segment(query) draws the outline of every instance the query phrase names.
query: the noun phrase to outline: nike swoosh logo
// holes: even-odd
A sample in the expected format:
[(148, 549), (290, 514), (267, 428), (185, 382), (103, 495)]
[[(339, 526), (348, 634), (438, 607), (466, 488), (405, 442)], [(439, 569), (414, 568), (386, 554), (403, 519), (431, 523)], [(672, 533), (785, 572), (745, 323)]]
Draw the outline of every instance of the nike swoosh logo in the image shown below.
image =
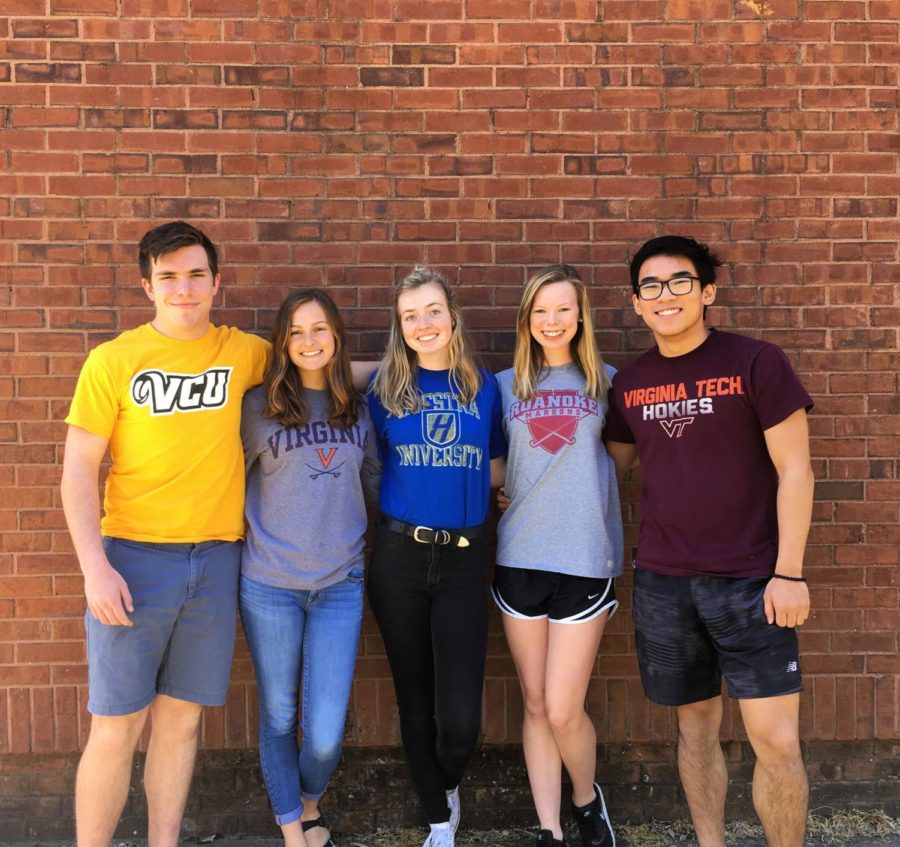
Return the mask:
[(589, 595), (588, 594), (588, 599), (591, 600), (596, 598), (600, 596), (598, 592), (597, 594)]

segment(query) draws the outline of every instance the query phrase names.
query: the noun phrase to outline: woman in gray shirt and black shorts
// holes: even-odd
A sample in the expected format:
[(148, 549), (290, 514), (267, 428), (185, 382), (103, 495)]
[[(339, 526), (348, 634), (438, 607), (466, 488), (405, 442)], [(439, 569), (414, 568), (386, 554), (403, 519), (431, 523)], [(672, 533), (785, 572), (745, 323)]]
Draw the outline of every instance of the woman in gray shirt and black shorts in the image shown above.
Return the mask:
[(562, 847), (565, 843), (561, 820), (561, 766), (565, 766), (573, 785), (573, 812), (585, 847), (614, 847), (615, 841), (601, 789), (595, 781), (596, 733), (585, 708), (586, 694), (606, 621), (616, 608), (614, 578), (622, 573), (623, 549), (622, 521), (614, 467), (601, 439), (612, 369), (604, 365), (596, 348), (586, 289), (574, 267), (554, 264), (539, 271), (526, 284), (518, 314), (514, 367), (498, 375), (503, 407), (502, 423), (509, 445), (505, 491), (511, 502), (499, 523), (496, 577), (491, 591), (503, 615), (503, 625), (520, 680), (524, 700), (523, 747), (539, 824), (538, 847)]

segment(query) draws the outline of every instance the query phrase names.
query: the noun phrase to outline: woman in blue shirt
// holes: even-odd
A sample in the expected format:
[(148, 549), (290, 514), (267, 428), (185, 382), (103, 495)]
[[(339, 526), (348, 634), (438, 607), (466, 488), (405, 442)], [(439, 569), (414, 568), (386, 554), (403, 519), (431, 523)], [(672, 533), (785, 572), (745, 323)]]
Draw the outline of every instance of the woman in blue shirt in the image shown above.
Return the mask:
[(488, 511), (492, 470), (501, 475), (505, 443), (500, 427), (501, 408), (497, 382), (491, 373), (477, 368), (468, 349), (461, 316), (447, 282), (435, 271), (416, 267), (396, 288), (387, 351), (369, 390), (369, 403), (383, 464), (380, 502), (382, 517), (372, 554), (368, 581), (369, 601), (385, 642), (398, 700), (402, 741), (415, 786), (432, 829), (423, 847), (452, 847), (459, 820), (458, 784), (476, 748), (479, 733), (487, 631), (484, 526)]

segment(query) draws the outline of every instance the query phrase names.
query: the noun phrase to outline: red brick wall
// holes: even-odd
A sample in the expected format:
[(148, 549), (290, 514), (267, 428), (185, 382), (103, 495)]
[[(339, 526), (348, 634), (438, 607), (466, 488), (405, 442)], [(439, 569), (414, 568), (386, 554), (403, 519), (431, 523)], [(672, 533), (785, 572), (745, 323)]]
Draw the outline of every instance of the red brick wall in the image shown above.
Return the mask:
[[(225, 275), (217, 319), (263, 333), (288, 285), (326, 285), (344, 309), (359, 353), (381, 351), (390, 282), (416, 261), (437, 265), (457, 284), (479, 347), (497, 367), (509, 363), (519, 288), (533, 266), (561, 259), (579, 266), (591, 284), (602, 352), (618, 365), (649, 343), (626, 304), (626, 260), (637, 243), (661, 232), (683, 232), (711, 242), (729, 261), (711, 320), (784, 345), (816, 400), (811, 429), (819, 489), (807, 564), (815, 612), (802, 635), (807, 682), (802, 729), (807, 740), (897, 739), (900, 735), (898, 397), (898, 257), (900, 4), (893, 0), (112, 0), (0, 0), (0, 692), (0, 756), (77, 751), (87, 731), (81, 582), (59, 507), (58, 483), (65, 410), (80, 365), (91, 346), (149, 317), (136, 275), (135, 242), (150, 224), (181, 216), (201, 225), (221, 246)], [(610, 625), (590, 696), (602, 740), (638, 744), (671, 740), (671, 716), (646, 704), (637, 680), (627, 613)], [(396, 741), (391, 684), (376, 630), (367, 620), (349, 734), (358, 746)], [(520, 707), (514, 673), (494, 620), (486, 692), (486, 741), (517, 741)], [(247, 654), (240, 650), (228, 705), (208, 715), (204, 740), (210, 749), (251, 746), (254, 697)], [(724, 736), (741, 737), (729, 715)]]

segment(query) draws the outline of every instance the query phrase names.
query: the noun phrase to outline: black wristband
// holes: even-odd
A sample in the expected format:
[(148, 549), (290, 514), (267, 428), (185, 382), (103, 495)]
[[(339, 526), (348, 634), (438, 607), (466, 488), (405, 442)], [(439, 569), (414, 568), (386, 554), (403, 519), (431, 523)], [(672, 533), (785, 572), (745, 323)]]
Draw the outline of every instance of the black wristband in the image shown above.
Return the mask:
[(801, 576), (793, 576), (785, 575), (777, 573), (773, 573), (773, 577), (787, 581), (794, 582), (801, 582), (805, 583), (807, 581), (805, 577)]

